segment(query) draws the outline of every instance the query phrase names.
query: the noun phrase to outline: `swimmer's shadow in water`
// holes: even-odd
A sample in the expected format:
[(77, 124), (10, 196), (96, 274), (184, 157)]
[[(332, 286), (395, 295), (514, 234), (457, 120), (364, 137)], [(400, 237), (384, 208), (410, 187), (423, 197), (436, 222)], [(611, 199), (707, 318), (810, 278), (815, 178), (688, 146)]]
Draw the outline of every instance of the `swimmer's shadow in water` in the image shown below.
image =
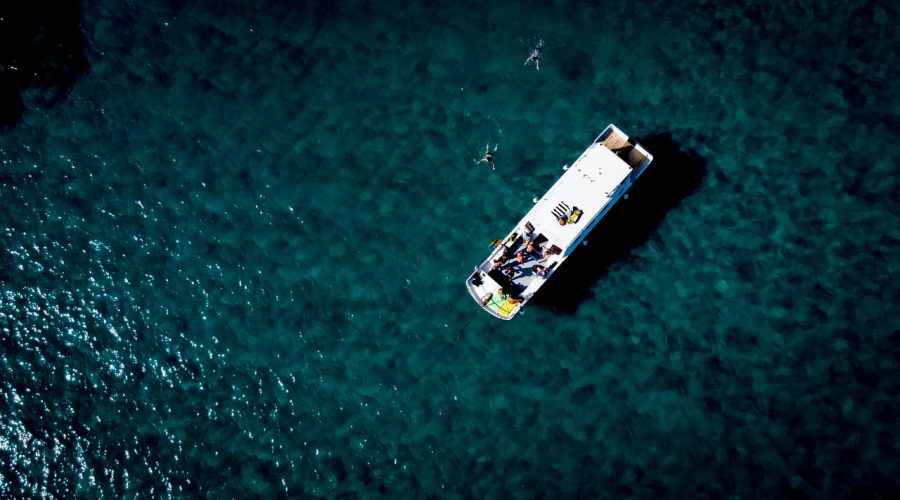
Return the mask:
[(636, 140), (655, 157), (653, 162), (629, 190), (629, 200), (621, 199), (587, 237), (589, 244), (578, 248), (534, 297), (533, 304), (548, 305), (565, 313), (574, 314), (582, 303), (591, 296), (591, 287), (596, 284), (598, 279), (607, 274), (610, 265), (628, 258), (633, 249), (647, 242), (666, 214), (699, 186), (706, 174), (706, 160), (694, 152), (681, 150), (669, 134), (657, 134)]

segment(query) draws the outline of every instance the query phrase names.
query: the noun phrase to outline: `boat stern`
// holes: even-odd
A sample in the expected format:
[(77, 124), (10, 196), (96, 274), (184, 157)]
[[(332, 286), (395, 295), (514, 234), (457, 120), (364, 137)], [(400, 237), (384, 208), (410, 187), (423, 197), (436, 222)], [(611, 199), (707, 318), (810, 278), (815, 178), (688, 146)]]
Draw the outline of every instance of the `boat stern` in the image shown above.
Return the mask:
[(503, 320), (510, 320), (521, 310), (526, 300), (514, 296), (508, 293), (489, 274), (477, 268), (467, 279), (466, 286), (471, 296), (481, 308), (493, 316)]

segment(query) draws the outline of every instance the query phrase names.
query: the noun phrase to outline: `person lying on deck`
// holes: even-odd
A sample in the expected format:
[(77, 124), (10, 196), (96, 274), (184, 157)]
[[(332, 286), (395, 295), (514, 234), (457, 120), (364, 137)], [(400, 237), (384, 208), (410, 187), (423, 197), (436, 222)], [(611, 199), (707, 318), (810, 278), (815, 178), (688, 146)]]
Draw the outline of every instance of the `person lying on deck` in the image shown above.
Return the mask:
[(525, 300), (520, 298), (515, 298), (510, 295), (505, 294), (503, 288), (498, 288), (497, 293), (501, 299), (505, 299), (507, 303), (513, 304), (520, 303)]

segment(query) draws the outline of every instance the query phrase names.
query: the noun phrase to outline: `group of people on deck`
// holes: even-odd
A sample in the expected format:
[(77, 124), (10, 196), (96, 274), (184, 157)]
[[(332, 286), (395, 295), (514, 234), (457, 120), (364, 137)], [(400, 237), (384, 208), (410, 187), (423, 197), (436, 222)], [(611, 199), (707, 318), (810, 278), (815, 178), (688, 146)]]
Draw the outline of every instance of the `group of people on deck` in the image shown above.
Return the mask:
[[(495, 293), (489, 293), (482, 299), (485, 306), (496, 294), (502, 300), (510, 304), (518, 304), (526, 300), (519, 296), (513, 281), (518, 272), (524, 273), (526, 264), (532, 260), (541, 262), (553, 252), (546, 250), (542, 251), (535, 245), (534, 241), (537, 235), (532, 232), (526, 232), (523, 244), (513, 255), (507, 243), (499, 240), (491, 244), (498, 244), (502, 249), (492, 263), (492, 271), (500, 271), (510, 280), (509, 284), (514, 290), (505, 290), (502, 285)], [(535, 264), (530, 267), (531, 277), (546, 278), (548, 271), (546, 266), (539, 264)], [(482, 283), (477, 271), (472, 278), (473, 285), (478, 286)], [(516, 239), (510, 237), (510, 241)]]
[[(528, 238), (523, 248), (517, 251), (513, 257), (510, 256), (510, 251), (504, 242), (503, 247), (504, 249), (492, 263), (492, 269), (497, 270), (503, 270), (503, 273), (512, 281), (516, 275), (516, 270), (523, 271), (522, 267), (530, 260), (535, 260), (541, 261), (547, 256), (536, 249), (532, 238)], [(538, 277), (546, 277), (547, 273), (547, 268), (542, 265), (535, 265), (531, 267), (532, 275)]]

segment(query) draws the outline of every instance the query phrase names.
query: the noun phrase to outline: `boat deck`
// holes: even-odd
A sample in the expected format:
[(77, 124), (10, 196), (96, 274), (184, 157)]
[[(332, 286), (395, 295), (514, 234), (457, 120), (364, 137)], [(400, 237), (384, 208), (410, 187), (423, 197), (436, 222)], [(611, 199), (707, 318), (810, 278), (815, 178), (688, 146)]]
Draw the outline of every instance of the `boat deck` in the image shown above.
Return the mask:
[[(543, 234), (561, 248), (568, 249), (581, 236), (588, 225), (607, 205), (615, 196), (633, 169), (608, 148), (598, 145), (592, 145), (539, 201), (526, 217)], [(583, 212), (582, 220), (576, 223), (562, 224), (558, 223), (559, 213), (566, 213), (576, 208)]]
[(634, 143), (625, 135), (613, 129), (609, 129), (597, 139), (596, 143), (604, 146), (609, 149), (626, 162), (633, 169), (641, 166), (644, 162), (648, 160), (648, 156), (638, 148), (636, 148)]
[[(502, 265), (499, 272), (503, 274), (504, 279), (498, 281), (495, 277), (497, 271), (492, 271), (488, 274), (502, 285), (512, 284), (512, 289), (503, 288), (514, 295), (520, 294), (525, 290), (537, 279), (545, 279), (536, 270), (541, 267), (547, 270), (549, 257), (543, 257), (544, 246), (550, 246), (546, 241), (533, 246), (534, 252), (529, 253), (526, 249), (526, 242), (519, 238), (515, 243), (515, 247), (510, 247), (509, 253), (510, 257), (508, 261)], [(516, 256), (520, 251), (525, 257), (524, 263), (520, 264), (516, 261)]]
[[(467, 288), (471, 296), (489, 313), (501, 319), (512, 319), (581, 242), (596, 224), (621, 197), (652, 160), (652, 156), (614, 126), (610, 124), (565, 172), (515, 227), (505, 240), (495, 242), (495, 248), (467, 279)], [(521, 253), (521, 264), (517, 257)]]

